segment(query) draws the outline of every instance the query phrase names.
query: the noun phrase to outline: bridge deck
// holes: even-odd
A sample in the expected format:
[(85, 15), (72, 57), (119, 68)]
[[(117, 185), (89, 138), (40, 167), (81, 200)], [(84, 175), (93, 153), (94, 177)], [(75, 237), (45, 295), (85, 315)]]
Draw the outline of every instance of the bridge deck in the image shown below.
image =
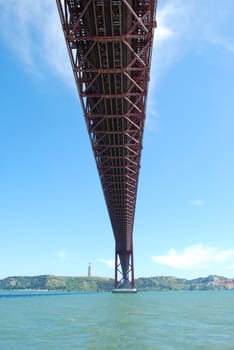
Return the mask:
[(73, 70), (99, 174), (112, 226), (116, 244), (116, 285), (118, 281), (117, 273), (121, 272), (123, 281), (129, 281), (129, 273), (132, 273), (132, 287), (134, 283), (133, 266), (133, 229), (142, 143), (142, 138), (144, 127), (146, 102), (153, 35), (153, 29), (156, 25), (154, 17), (156, 4), (156, 0), (57, 0), (58, 7)]

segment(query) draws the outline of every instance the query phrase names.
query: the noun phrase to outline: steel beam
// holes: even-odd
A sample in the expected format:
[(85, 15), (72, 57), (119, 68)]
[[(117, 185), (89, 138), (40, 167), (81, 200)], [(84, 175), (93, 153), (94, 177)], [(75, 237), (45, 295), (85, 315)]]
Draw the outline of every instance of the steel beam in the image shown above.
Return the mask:
[(133, 240), (133, 230), (137, 193), (145, 115), (154, 27), (156, 22), (155, 18), (156, 0), (56, 0), (72, 67), (82, 107), (108, 210), (116, 244), (115, 255), (115, 287), (129, 286), (134, 289)]

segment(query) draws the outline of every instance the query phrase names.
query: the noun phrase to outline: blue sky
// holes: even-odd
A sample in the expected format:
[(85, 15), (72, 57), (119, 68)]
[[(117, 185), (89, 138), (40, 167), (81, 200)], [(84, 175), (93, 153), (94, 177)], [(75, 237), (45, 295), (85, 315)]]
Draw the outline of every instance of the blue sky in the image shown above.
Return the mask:
[[(155, 33), (143, 150), (134, 229), (135, 276), (173, 275), (188, 278), (217, 274), (234, 277), (234, 186), (234, 140), (233, 136), (234, 122), (233, 116), (234, 104), (234, 29), (233, 22), (234, 0), (224, 0), (222, 7), (219, 0), (165, 0), (158, 1), (157, 17), (158, 27)], [(114, 240), (89, 140), (74, 83), (54, 0), (30, 1), (0, 0), (0, 21), (1, 25), (0, 42), (1, 71), (0, 156), (1, 163), (0, 180), (0, 278), (12, 275), (56, 274), (61, 275), (87, 275), (88, 263), (92, 262), (92, 274), (113, 277)]]

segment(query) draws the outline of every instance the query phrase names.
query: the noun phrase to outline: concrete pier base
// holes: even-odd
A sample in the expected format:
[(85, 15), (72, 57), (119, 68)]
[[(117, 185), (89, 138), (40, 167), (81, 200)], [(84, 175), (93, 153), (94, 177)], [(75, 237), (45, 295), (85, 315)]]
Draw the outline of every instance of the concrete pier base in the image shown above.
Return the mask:
[(135, 288), (114, 288), (112, 291), (112, 293), (116, 294), (120, 294), (131, 293), (129, 294), (137, 293), (137, 289)]

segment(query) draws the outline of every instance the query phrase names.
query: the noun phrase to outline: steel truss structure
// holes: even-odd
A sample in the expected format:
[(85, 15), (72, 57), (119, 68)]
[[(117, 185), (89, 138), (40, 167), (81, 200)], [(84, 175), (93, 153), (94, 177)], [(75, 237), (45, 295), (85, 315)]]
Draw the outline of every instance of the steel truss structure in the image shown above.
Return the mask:
[(71, 62), (93, 150), (112, 226), (116, 244), (115, 255), (115, 287), (134, 288), (133, 239), (133, 229), (143, 135), (147, 94), (150, 68), (153, 33), (156, 23), (155, 18), (156, 0), (56, 0)]

